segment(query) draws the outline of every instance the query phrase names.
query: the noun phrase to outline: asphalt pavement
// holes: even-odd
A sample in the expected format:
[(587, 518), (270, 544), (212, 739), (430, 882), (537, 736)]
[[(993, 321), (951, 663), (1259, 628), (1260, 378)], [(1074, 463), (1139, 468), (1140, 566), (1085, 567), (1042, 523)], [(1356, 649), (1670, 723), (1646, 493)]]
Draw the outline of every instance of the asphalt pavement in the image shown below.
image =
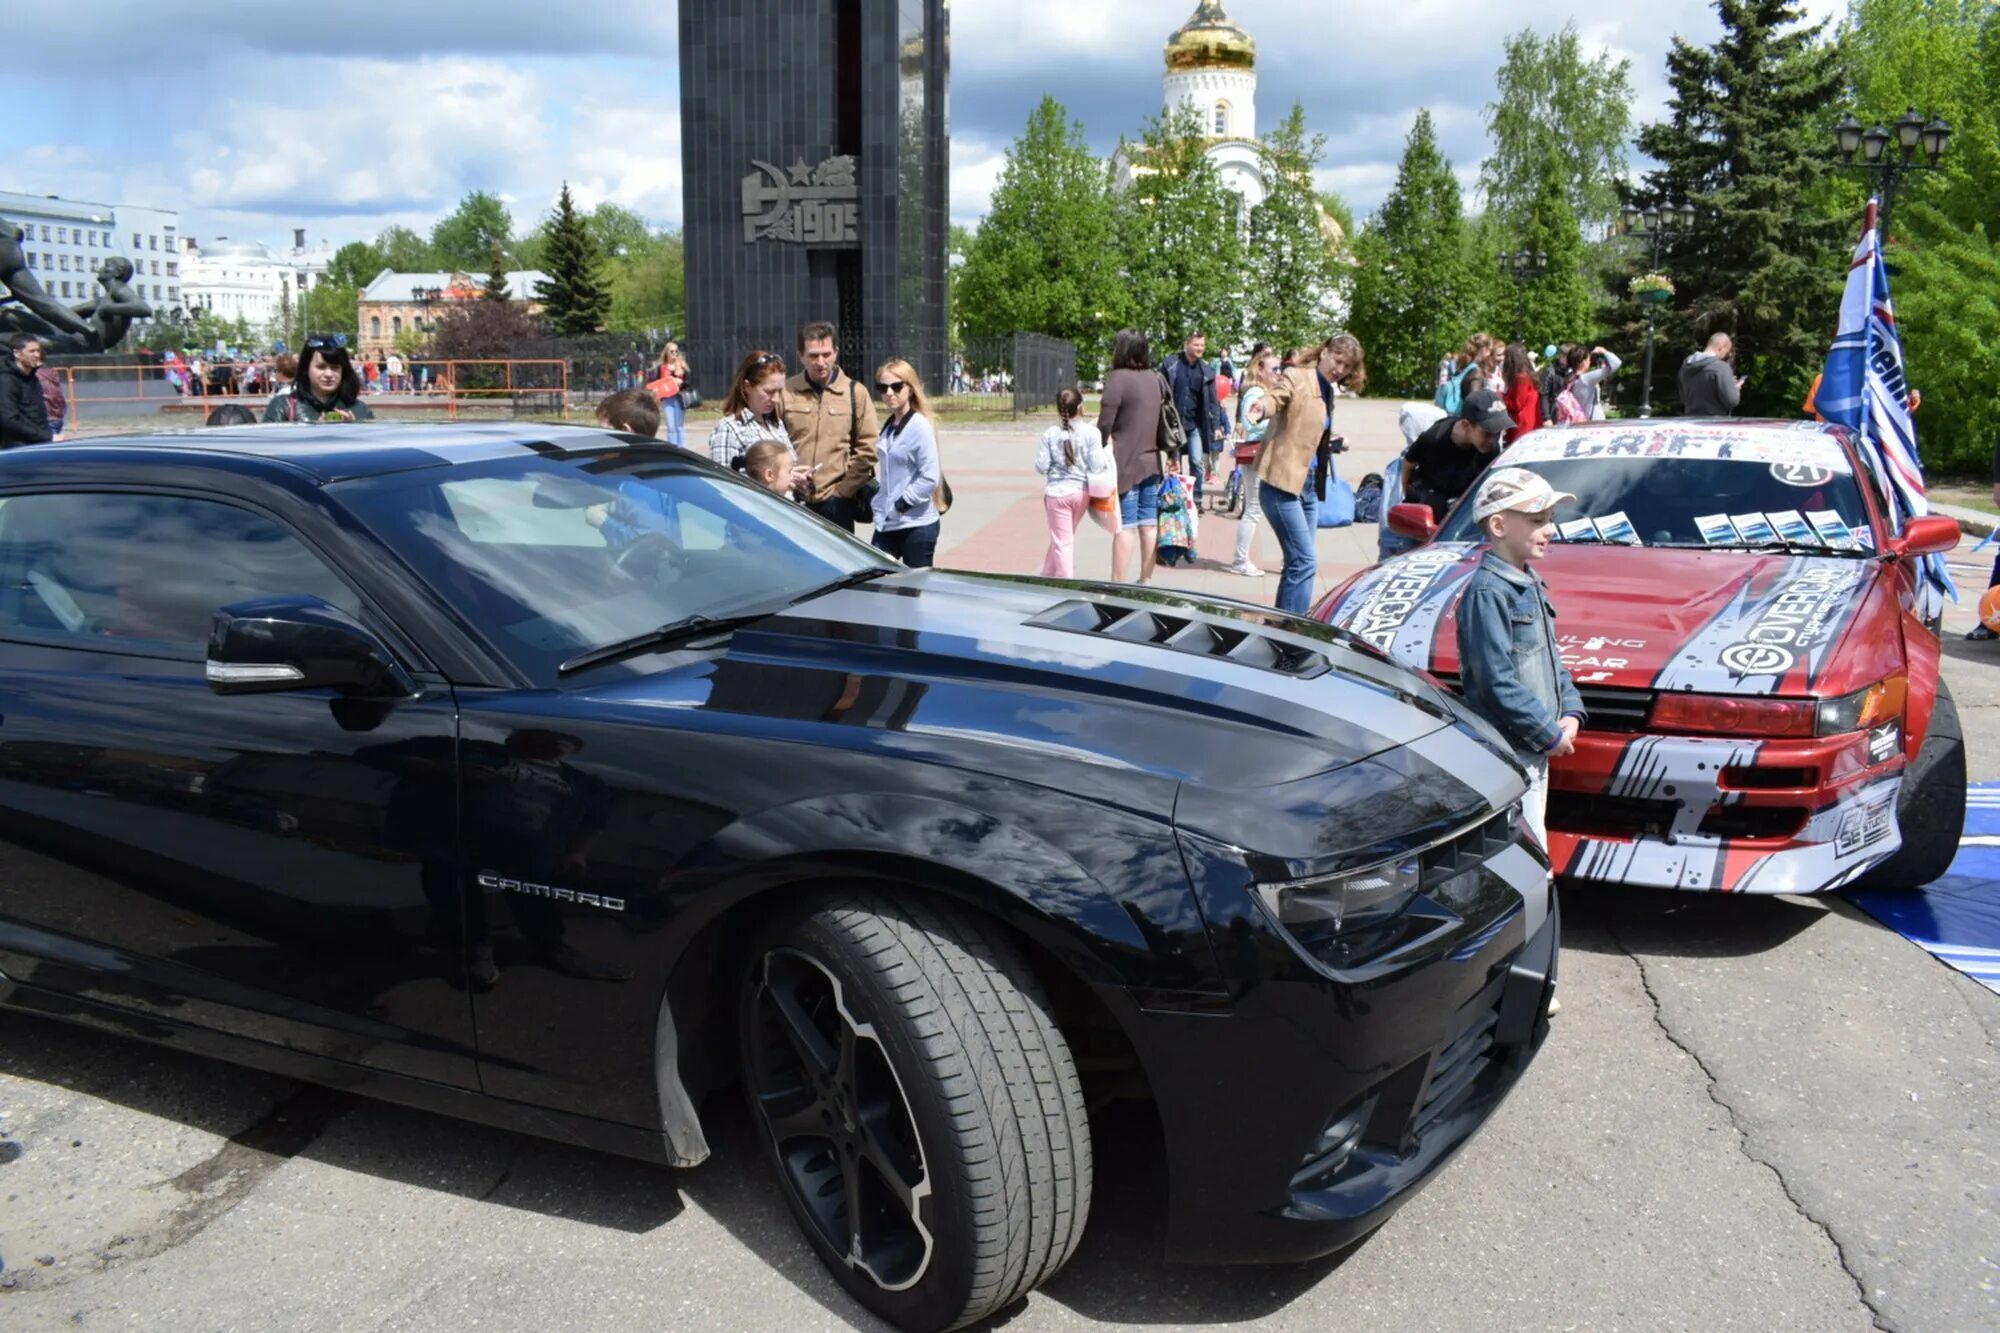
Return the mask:
[[(1549, 1042), (1505, 1107), (1432, 1185), (1366, 1242), (1338, 1257), (1290, 1268), (1180, 1269), (1160, 1262), (1158, 1132), (1141, 1109), (1115, 1108), (1094, 1125), (1101, 1178), (1081, 1252), (1048, 1286), (996, 1322), (1015, 1330), (1238, 1324), (1267, 1329), (2000, 1329), (2000, 1000), (1839, 900), (1572, 891), (1564, 896), (1563, 1008)], [(662, 1169), (377, 1103), (18, 1014), (0, 1015), (0, 1329), (427, 1330), (875, 1328), (825, 1275), (796, 1232), (731, 1098), (707, 1109), (716, 1159), (692, 1171)], [(947, 521), (943, 562), (1027, 572), (1039, 567), (1042, 526), (1029, 429), (948, 432), (945, 462), (960, 501)], [(2000, 777), (2000, 646), (1963, 643), (1968, 610), (1950, 611), (1944, 671), (1961, 706), (1975, 779)], [(1162, 574), (1162, 583), (1268, 601), (1275, 584), (1222, 571), (1228, 523), (1204, 530), (1202, 567)], [(1344, 404), (1345, 476), (1378, 467), (1393, 443), (1393, 405)], [(1368, 533), (1322, 533), (1322, 584), (1371, 557)], [(1109, 540), (1086, 534), (1082, 573), (1101, 573)]]

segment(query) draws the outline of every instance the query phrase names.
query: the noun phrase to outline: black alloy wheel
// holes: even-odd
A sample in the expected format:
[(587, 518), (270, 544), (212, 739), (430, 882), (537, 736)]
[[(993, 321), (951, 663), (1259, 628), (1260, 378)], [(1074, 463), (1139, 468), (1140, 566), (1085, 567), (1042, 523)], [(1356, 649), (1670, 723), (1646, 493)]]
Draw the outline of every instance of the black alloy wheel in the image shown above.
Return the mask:
[(1075, 1248), (1089, 1210), (1090, 1138), (1075, 1067), (1029, 969), (995, 927), (950, 908), (857, 895), (826, 900), (768, 929), (752, 949), (741, 1008), (742, 1069), (754, 1121), (791, 1208), (815, 1251), (854, 1297), (893, 1325), (926, 1332), (962, 1326), (1017, 1300), (1054, 1272)]

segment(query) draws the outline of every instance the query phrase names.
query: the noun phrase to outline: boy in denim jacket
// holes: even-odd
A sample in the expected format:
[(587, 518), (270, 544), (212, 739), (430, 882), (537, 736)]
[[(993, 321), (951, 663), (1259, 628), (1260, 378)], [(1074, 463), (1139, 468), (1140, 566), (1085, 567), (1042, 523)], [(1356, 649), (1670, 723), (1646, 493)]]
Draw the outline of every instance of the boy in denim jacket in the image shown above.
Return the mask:
[(1555, 506), (1576, 497), (1555, 491), (1544, 477), (1522, 468), (1501, 468), (1489, 473), (1474, 499), (1474, 520), (1491, 545), (1469, 581), (1458, 608), (1457, 641), (1463, 699), (1471, 709), (1496, 726), (1512, 745), (1531, 778), (1522, 817), (1546, 849), (1548, 843), (1546, 824), (1548, 759), (1570, 754), (1586, 710), (1555, 645), (1554, 614), (1541, 579), (1527, 567), (1546, 553)]

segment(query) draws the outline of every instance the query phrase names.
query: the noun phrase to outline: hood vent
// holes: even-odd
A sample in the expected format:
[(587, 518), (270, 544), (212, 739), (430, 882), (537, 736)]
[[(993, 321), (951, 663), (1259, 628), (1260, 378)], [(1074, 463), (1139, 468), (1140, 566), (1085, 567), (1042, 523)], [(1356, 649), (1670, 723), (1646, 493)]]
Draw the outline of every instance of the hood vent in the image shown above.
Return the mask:
[(1330, 671), (1331, 663), (1322, 653), (1279, 639), (1223, 623), (1093, 601), (1070, 601), (1027, 621), (1032, 626), (1151, 644), (1189, 654), (1225, 660), (1302, 679), (1310, 679)]

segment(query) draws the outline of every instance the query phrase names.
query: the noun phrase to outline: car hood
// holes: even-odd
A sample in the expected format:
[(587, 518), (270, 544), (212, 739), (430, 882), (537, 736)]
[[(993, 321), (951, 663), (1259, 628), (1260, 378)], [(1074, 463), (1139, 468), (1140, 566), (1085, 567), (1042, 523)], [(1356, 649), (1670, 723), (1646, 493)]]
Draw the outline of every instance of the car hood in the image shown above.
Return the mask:
[[(1873, 560), (1839, 556), (1554, 544), (1536, 567), (1550, 590), (1563, 658), (1579, 685), (1761, 695), (1839, 692), (1835, 648), (1863, 616), (1880, 566)], [(1405, 663), (1454, 677), (1458, 670), (1455, 606), (1485, 547), (1466, 543), (1437, 543), (1398, 557), (1359, 576), (1329, 597), (1320, 614)]]
[(597, 705), (612, 710), (690, 707), (790, 726), (795, 737), (833, 744), (889, 746), (959, 766), (1056, 780), (1073, 789), (1128, 773), (1227, 789), (1271, 789), (1467, 725), (1461, 705), (1434, 684), (1318, 623), (1239, 603), (1185, 599), (1132, 587), (915, 570), (818, 596), (734, 632), (720, 653), (681, 655), (687, 666), (584, 687)]

